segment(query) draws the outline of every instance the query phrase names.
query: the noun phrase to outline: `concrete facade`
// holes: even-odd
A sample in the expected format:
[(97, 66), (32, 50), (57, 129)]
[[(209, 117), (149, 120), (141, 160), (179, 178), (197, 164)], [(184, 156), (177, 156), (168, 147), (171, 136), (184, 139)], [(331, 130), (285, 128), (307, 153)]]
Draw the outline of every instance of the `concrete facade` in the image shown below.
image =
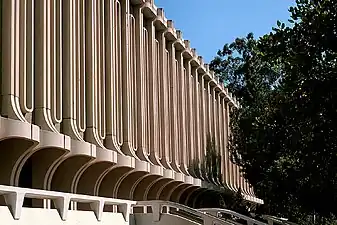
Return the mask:
[[(241, 188), (246, 200), (261, 203), (240, 173), (238, 167), (230, 162), (227, 147), (229, 128), (229, 113), (232, 107), (237, 107), (237, 101), (218, 80), (208, 66), (190, 45), (189, 40), (183, 40), (182, 32), (175, 29), (172, 21), (165, 18), (163, 9), (157, 8), (151, 0), (1, 0), (1, 23), (0, 126), (0, 185), (4, 185), (133, 200), (161, 200), (178, 202), (198, 208), (197, 199), (209, 190), (202, 187), (200, 179), (192, 177), (187, 168), (195, 160), (201, 160), (205, 153), (207, 135), (213, 136), (220, 150), (223, 185), (234, 192)], [(32, 201), (32, 205), (45, 205), (49, 203)], [(80, 207), (74, 204), (73, 208)]]

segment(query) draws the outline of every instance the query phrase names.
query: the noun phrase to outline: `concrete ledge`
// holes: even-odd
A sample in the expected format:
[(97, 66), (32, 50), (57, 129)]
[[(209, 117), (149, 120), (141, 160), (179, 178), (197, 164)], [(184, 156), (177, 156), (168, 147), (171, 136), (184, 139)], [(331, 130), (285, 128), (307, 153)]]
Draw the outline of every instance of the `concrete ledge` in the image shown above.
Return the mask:
[(40, 128), (36, 125), (35, 125), (17, 120), (0, 117), (0, 141), (5, 139), (14, 138), (20, 138), (27, 139), (31, 140), (35, 142), (39, 142), (40, 140)]
[(109, 198), (66, 193), (42, 190), (22, 188), (0, 185), (0, 195), (4, 196), (6, 203), (15, 221), (20, 219), (23, 206), (23, 202), (25, 198), (40, 199), (46, 199), (54, 201), (54, 204), (57, 209), (62, 220), (66, 221), (69, 209), (70, 202), (90, 203), (91, 209), (95, 214), (98, 221), (100, 221), (102, 217), (104, 206), (119, 206), (120, 209), (124, 217), (125, 221), (128, 221), (131, 210), (131, 206), (137, 202), (132, 201)]

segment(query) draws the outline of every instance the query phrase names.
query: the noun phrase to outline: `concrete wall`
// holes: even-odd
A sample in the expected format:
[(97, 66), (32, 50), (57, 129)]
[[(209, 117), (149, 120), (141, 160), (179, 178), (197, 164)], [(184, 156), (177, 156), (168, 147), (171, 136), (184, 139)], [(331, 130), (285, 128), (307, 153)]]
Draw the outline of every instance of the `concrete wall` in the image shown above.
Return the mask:
[(126, 199), (145, 200), (158, 199), (186, 202), (193, 192), (201, 190), (201, 180), (192, 177), (188, 170), (189, 164), (195, 160), (201, 160), (205, 152), (207, 134), (213, 136), (221, 150), (223, 185), (235, 192), (240, 187), (249, 200), (256, 201), (253, 191), (239, 173), (239, 168), (230, 162), (227, 147), (229, 131), (229, 112), (232, 107), (237, 107), (237, 101), (218, 80), (208, 66), (190, 45), (189, 40), (183, 40), (182, 32), (175, 29), (173, 21), (166, 19), (163, 9), (157, 8), (151, 0), (86, 0), (7, 0), (1, 2), (1, 45), (0, 158), (0, 184)]

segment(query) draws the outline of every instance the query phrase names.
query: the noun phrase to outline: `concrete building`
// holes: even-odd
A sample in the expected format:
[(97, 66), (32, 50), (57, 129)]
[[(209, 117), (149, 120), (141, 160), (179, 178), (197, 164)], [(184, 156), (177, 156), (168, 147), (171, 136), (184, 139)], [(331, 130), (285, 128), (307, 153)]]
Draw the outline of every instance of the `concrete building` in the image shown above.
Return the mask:
[[(252, 189), (240, 174), (238, 167), (230, 162), (227, 147), (229, 128), (229, 113), (232, 107), (237, 107), (237, 101), (218, 80), (208, 66), (190, 45), (189, 40), (183, 40), (182, 32), (175, 29), (173, 21), (166, 19), (162, 8), (157, 8), (151, 0), (1, 0), (1, 21), (0, 126), (0, 185), (12, 186), (33, 189), (139, 201), (146, 200), (159, 200), (176, 202), (196, 208), (202, 207), (202, 199), (210, 190), (205, 187), (201, 179), (193, 177), (187, 169), (191, 163), (202, 159), (205, 154), (207, 135), (213, 137), (221, 155), (221, 173), (224, 187), (234, 192), (240, 188), (248, 202), (263, 203), (256, 198)], [(33, 200), (25, 205), (46, 208), (50, 207), (50, 201)], [(71, 209), (82, 208), (73, 202)], [(213, 183), (218, 186), (220, 181), (214, 179)]]

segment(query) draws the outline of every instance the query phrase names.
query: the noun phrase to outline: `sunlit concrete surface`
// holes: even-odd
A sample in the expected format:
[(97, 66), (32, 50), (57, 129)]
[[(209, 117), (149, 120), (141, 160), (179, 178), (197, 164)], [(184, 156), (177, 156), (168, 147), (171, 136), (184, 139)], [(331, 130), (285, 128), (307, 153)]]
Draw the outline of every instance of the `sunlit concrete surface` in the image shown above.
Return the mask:
[[(176, 29), (172, 20), (167, 20), (163, 9), (157, 8), (151, 0), (8, 0), (1, 2), (1, 31), (0, 40), (1, 58), (0, 89), (0, 185), (4, 185), (60, 192), (139, 201), (152, 200), (171, 201), (195, 207), (202, 207), (197, 200), (210, 190), (203, 186), (200, 179), (192, 177), (187, 168), (194, 160), (201, 160), (205, 154), (207, 136), (214, 137), (221, 156), (222, 183), (216, 179), (212, 182), (234, 192), (240, 188), (246, 200), (256, 203), (263, 203), (254, 196), (253, 190), (241, 175), (238, 167), (230, 161), (227, 146), (229, 131), (229, 113), (238, 103), (190, 45), (189, 41), (183, 39), (182, 32)], [(49, 208), (51, 201), (31, 201), (25, 202), (26, 206)], [(85, 208), (84, 204), (75, 202), (71, 204), (73, 210)], [(6, 200), (0, 199), (0, 206)]]

